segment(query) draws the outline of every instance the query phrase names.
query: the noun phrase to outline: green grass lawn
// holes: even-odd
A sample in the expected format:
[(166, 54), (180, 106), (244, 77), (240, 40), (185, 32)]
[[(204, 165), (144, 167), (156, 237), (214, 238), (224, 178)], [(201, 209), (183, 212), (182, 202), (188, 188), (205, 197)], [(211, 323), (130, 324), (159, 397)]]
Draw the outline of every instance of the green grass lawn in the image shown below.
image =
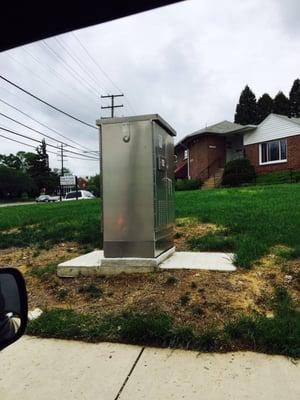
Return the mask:
[(81, 244), (86, 244), (95, 247), (101, 247), (100, 228), (100, 204), (99, 200), (89, 200), (87, 201), (74, 201), (31, 205), (0, 208), (0, 248), (7, 248), (13, 246), (22, 246), (37, 245), (43, 247), (48, 247), (53, 244), (65, 241), (75, 241)]
[[(211, 233), (200, 238), (192, 238), (190, 244), (191, 248), (205, 250), (233, 251), (236, 255), (235, 260), (236, 264), (243, 267), (249, 267), (253, 262), (269, 252), (273, 246), (280, 244), (290, 246), (289, 256), (296, 256), (300, 254), (300, 185), (296, 184), (287, 185), (261, 186), (233, 189), (221, 189), (209, 191), (176, 192), (176, 217), (193, 217), (203, 222), (210, 222), (218, 224), (225, 228), (215, 233)], [(101, 247), (100, 231), (100, 207), (99, 200), (78, 201), (49, 204), (30, 205), (8, 208), (0, 208), (0, 248), (6, 248), (12, 246), (26, 246), (36, 244), (40, 246), (50, 246), (55, 243), (68, 240), (96, 247)]]
[(282, 244), (291, 247), (290, 256), (296, 256), (300, 254), (300, 184), (291, 184), (260, 187), (251, 187), (235, 189), (221, 189), (210, 191), (200, 191), (180, 192), (176, 194), (176, 217), (195, 217), (204, 222), (211, 222), (222, 225), (225, 229), (219, 233), (209, 234), (199, 239), (195, 238), (192, 247), (209, 250), (232, 250), (236, 255), (235, 260), (236, 264), (248, 268), (253, 262), (269, 252), (274, 245)]
[[(291, 289), (274, 285), (275, 294), (265, 301), (269, 301), (274, 315), (270, 318), (262, 312), (255, 312), (226, 321), (223, 327), (217, 328), (208, 324), (202, 332), (187, 323), (181, 325), (176, 322), (173, 315), (162, 312), (134, 311), (126, 310), (122, 313), (86, 314), (75, 309), (45, 309), (42, 317), (29, 323), (27, 333), (44, 337), (54, 337), (76, 339), (91, 341), (113, 341), (144, 345), (179, 347), (201, 351), (231, 351), (239, 349), (260, 351), (278, 354), (284, 354), (294, 357), (300, 357), (300, 323), (299, 304), (293, 300), (289, 293)], [(204, 250), (234, 251), (237, 265), (244, 267), (249, 267), (262, 256), (270, 252), (275, 245), (287, 245), (287, 250), (281, 249), (281, 257), (292, 257), (300, 254), (300, 184), (285, 184), (273, 186), (261, 186), (233, 189), (221, 189), (209, 191), (176, 192), (176, 217), (214, 223), (221, 227), (217, 230), (200, 237), (190, 237), (189, 242), (190, 248)], [(100, 224), (100, 200), (90, 200), (0, 208), (0, 248), (8, 248), (12, 246), (35, 246), (50, 248), (53, 244), (65, 241), (74, 241), (92, 248), (101, 247)], [(47, 283), (56, 286), (58, 278), (54, 277), (56, 264), (42, 266), (31, 272), (41, 283), (48, 279)], [(93, 302), (99, 297), (104, 296), (102, 290), (93, 285), (85, 286), (80, 291), (89, 296)], [(68, 295), (67, 289), (59, 282), (61, 301)], [(184, 295), (179, 290), (178, 294), (182, 307), (188, 307), (183, 301)], [(178, 283), (173, 279), (168, 285)], [(293, 282), (298, 278), (294, 273)]]

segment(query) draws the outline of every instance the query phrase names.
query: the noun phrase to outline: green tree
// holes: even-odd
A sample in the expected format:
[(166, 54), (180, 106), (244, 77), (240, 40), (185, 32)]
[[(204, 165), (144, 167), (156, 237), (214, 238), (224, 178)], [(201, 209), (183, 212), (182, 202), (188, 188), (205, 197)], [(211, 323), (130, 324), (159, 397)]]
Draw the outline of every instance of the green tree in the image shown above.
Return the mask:
[(26, 171), (28, 170), (33, 163), (36, 157), (36, 154), (31, 152), (28, 152), (20, 151), (16, 154), (19, 159), (21, 163), (21, 167), (20, 169), (25, 172)]
[(263, 121), (273, 110), (273, 100), (269, 95), (268, 93), (265, 93), (258, 99), (257, 104), (257, 123), (259, 123)]
[(257, 124), (257, 107), (255, 94), (251, 90), (248, 85), (247, 85), (241, 93), (239, 100), (239, 102), (236, 107), (235, 117), (234, 118), (234, 122), (242, 125), (253, 124)]
[(23, 194), (31, 197), (36, 195), (38, 193), (38, 189), (35, 184), (32, 178), (27, 174), (18, 169), (5, 167), (7, 166), (0, 165), (0, 199), (13, 199), (20, 198)]
[(98, 174), (94, 175), (96, 176), (90, 177), (89, 181), (87, 185), (87, 190), (93, 193), (96, 197), (100, 197), (101, 191), (101, 184), (100, 175)]
[(59, 179), (58, 175), (49, 168), (49, 160), (46, 148), (46, 143), (43, 138), (41, 145), (36, 148), (37, 153), (33, 157), (27, 158), (27, 171), (34, 181), (39, 190), (39, 191), (44, 190), (48, 193), (52, 193), (59, 185)]
[(289, 94), (290, 110), (290, 117), (300, 118), (300, 79), (296, 79), (293, 84), (293, 85)]
[(17, 155), (11, 154), (7, 155), (3, 154), (0, 154), (0, 165), (2, 165), (11, 168), (18, 169), (22, 169), (22, 163), (20, 159)]
[[(59, 168), (54, 168), (52, 171), (59, 176), (61, 176), (61, 169)], [(63, 174), (66, 175), (72, 174), (70, 170), (70, 169), (64, 167), (63, 170)]]
[(290, 104), (289, 100), (284, 94), (282, 91), (279, 91), (275, 97), (274, 99), (273, 106), (273, 112), (277, 114), (282, 115), (289, 116), (290, 114)]

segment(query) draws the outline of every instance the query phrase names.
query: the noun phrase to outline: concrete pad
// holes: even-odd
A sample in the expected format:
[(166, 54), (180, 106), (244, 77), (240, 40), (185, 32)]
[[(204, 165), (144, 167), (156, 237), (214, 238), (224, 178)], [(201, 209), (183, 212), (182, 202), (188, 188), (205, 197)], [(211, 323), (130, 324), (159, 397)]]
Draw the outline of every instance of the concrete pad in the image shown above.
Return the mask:
[(114, 400), (117, 395), (133, 364), (141, 351), (141, 347), (116, 344), (103, 343), (97, 344), (90, 344), (79, 342), (48, 339), (40, 339), (24, 337), (16, 343), (2, 351), (0, 355), (0, 400), (14, 400), (18, 399), (27, 400), (52, 400), (56, 399), (73, 400)]
[(128, 273), (137, 273), (152, 272), (158, 269), (193, 269), (221, 271), (235, 271), (236, 267), (232, 264), (233, 254), (225, 253), (199, 252), (175, 252), (175, 248), (173, 248), (156, 258), (104, 258), (103, 250), (96, 250), (87, 254), (83, 255), (59, 264), (57, 268), (57, 274), (61, 277), (73, 277), (81, 275), (85, 276), (96, 275), (115, 275), (123, 272)]
[(160, 263), (175, 253), (175, 247), (174, 247), (155, 258), (105, 258), (103, 250), (97, 250), (59, 264), (57, 268), (57, 274), (61, 277), (73, 277), (81, 275), (85, 276), (96, 275), (115, 275), (123, 272), (126, 273), (139, 273), (154, 272)]
[(203, 270), (226, 271), (235, 271), (236, 267), (232, 264), (233, 254), (225, 253), (201, 252), (175, 252), (173, 256), (169, 258), (160, 264), (160, 269), (198, 269)]
[(287, 358), (280, 356), (272, 356), (248, 352), (243, 352), (223, 354), (201, 354), (179, 350), (173, 351), (167, 349), (163, 350), (146, 348), (121, 395), (120, 400), (146, 399), (151, 400), (197, 400), (201, 399), (210, 400), (300, 400), (300, 364), (296, 365)]

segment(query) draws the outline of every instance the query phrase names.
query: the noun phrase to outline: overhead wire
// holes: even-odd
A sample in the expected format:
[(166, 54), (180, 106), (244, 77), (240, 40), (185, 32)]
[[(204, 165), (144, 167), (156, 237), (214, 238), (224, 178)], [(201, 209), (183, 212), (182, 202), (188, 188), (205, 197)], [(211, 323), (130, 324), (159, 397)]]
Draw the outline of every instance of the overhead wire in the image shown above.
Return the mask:
[[(4, 130), (5, 131), (13, 134), (27, 139), (38, 143), (40, 143), (42, 142), (36, 139), (12, 130), (4, 126), (0, 126), (0, 130)], [(65, 152), (71, 153), (77, 155), (84, 156), (89, 159), (94, 159), (98, 160), (98, 158), (93, 157), (89, 155), (85, 155), (72, 151), (73, 150), (64, 149)], [(54, 145), (48, 143), (47, 146), (51, 147), (56, 149), (57, 147)]]
[[(38, 74), (27, 65), (18, 59), (9, 54), (6, 55), (13, 60), (15, 62), (16, 62), (20, 65), (26, 69), (34, 76), (49, 87), (53, 90), (53, 85), (51, 85), (49, 81), (46, 80)], [(64, 92), (58, 88), (55, 88), (55, 90), (64, 96), (70, 101), (73, 103), (74, 101), (74, 99), (65, 92)]]
[[(31, 148), (36, 149), (36, 147), (27, 143), (14, 139), (8, 137), (4, 135), (0, 134), (0, 138), (1, 136), (3, 138), (19, 144), (27, 146)], [(97, 161), (97, 162), (99, 161), (95, 159), (95, 160), (83, 158), (80, 158), (72, 156), (68, 156), (69, 158), (78, 160), (91, 161)], [(56, 155), (58, 154), (50, 150), (47, 150), (47, 154), (48, 153)]]
[[(26, 128), (47, 138), (56, 142), (59, 140), (56, 138), (51, 137), (51, 136), (44, 133), (40, 131), (13, 118), (1, 112), (0, 111), (0, 115)], [(67, 143), (60, 141), (61, 143), (75, 149), (82, 151), (83, 150), (79, 148)], [(1, 102), (1, 98), (0, 100)]]
[(53, 109), (74, 120), (94, 129), (97, 129), (96, 126), (91, 125), (90, 123), (86, 122), (59, 108), (42, 99), (38, 96), (23, 88), (10, 80), (6, 78), (2, 75), (0, 75), (0, 79), (15, 87), (30, 96), (44, 104)]
[(65, 69), (69, 69), (71, 73), (73, 76), (73, 78), (75, 73), (75, 79), (77, 79), (79, 78), (86, 86), (89, 90), (90, 93), (92, 93), (92, 96), (97, 96), (97, 93), (95, 89), (86, 79), (82, 78), (82, 76), (68, 63), (50, 46), (50, 44), (43, 40), (42, 44), (52, 53), (56, 56), (56, 58), (60, 61), (61, 65), (63, 65)]
[(33, 117), (27, 113), (26, 113), (17, 107), (14, 106), (4, 100), (0, 98), (0, 102), (4, 103), (4, 104), (13, 109), (24, 115), (33, 121), (37, 123), (45, 128), (62, 137), (77, 145), (82, 148), (86, 149), (87, 150), (91, 150), (91, 149), (64, 135), (55, 129), (45, 124)]
[[(111, 83), (119, 92), (121, 94), (123, 92), (118, 85), (116, 85), (114, 81), (111, 79), (109, 75), (100, 65), (90, 53), (78, 37), (75, 33), (76, 32), (71, 32), (71, 34), (79, 44), (84, 51), (88, 56), (90, 59), (96, 66), (100, 71)], [(126, 98), (126, 100), (133, 113), (135, 113), (135, 111), (129, 100), (127, 96), (125, 96)]]
[[(54, 75), (65, 83), (66, 81), (66, 77), (55, 69), (50, 66), (52, 65), (46, 64), (46, 65), (43, 63), (36, 57), (26, 48), (22, 48), (23, 51), (31, 57), (34, 61), (40, 65), (47, 71), (51, 71), (53, 75)], [(85, 95), (87, 94), (82, 86), (73, 85), (69, 86), (70, 87), (74, 90), (79, 91), (77, 92), (81, 94), (82, 97), (82, 93), (85, 93)], [(91, 102), (91, 98), (89, 97), (87, 97), (88, 101)], [(93, 95), (93, 99), (94, 101), (94, 97)], [(74, 100), (73, 98), (72, 101)]]
[(102, 85), (103, 84), (99, 85), (99, 83), (97, 79), (91, 70), (88, 69), (86, 65), (84, 65), (82, 61), (77, 57), (75, 57), (69, 50), (68, 51), (67, 44), (63, 42), (60, 38), (56, 37), (54, 39), (59, 45), (72, 59), (79, 67), (94, 83), (97, 86), (102, 90), (104, 91), (107, 90), (103, 88)]

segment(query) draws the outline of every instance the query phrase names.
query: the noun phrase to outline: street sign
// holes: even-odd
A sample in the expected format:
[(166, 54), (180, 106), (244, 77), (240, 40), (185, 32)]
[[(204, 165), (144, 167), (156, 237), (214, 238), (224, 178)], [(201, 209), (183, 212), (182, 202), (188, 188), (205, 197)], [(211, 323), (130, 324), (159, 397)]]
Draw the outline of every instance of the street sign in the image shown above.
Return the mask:
[(63, 186), (74, 186), (76, 183), (76, 177), (72, 175), (67, 175), (65, 176), (61, 176), (60, 179), (60, 185)]

